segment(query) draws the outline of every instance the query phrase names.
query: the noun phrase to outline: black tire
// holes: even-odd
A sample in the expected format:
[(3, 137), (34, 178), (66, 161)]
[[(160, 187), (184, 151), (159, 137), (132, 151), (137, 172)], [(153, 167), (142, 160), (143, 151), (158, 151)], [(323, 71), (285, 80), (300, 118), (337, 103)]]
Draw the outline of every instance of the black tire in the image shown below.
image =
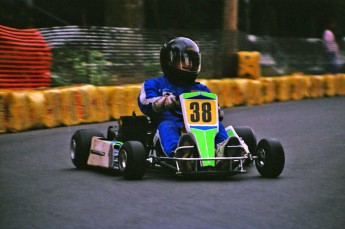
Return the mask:
[(85, 169), (87, 166), (87, 162), (91, 145), (91, 141), (93, 136), (102, 137), (104, 137), (102, 133), (96, 130), (92, 129), (80, 129), (82, 130), (77, 130), (73, 135), (71, 139), (70, 146), (70, 154), (72, 162), (75, 166), (76, 168), (81, 169)]
[(234, 128), (236, 132), (242, 139), (247, 145), (251, 154), (254, 155), (255, 155), (255, 153), (257, 145), (257, 140), (253, 130), (250, 127), (246, 126), (236, 126), (238, 127), (234, 127)]
[(119, 161), (119, 166), (120, 170), (123, 175), (124, 179), (129, 180), (138, 180), (142, 179), (145, 173), (146, 169), (146, 161), (147, 155), (145, 149), (145, 148), (141, 142), (137, 141), (127, 141), (122, 145), (120, 149), (118, 161)]
[[(257, 144), (257, 140), (253, 130), (248, 126), (236, 126), (238, 127), (234, 127), (234, 128), (236, 132), (243, 140), (247, 145), (249, 150), (252, 155), (255, 155), (256, 151)], [(253, 163), (253, 161), (249, 158), (245, 160), (244, 165), (247, 166), (252, 165)]]
[(282, 172), (284, 168), (285, 162), (285, 154), (282, 146), (280, 142), (276, 140), (270, 139), (262, 139), (258, 144), (256, 152), (257, 159), (255, 160), (255, 164), (258, 171), (263, 177), (270, 178), (274, 178), (279, 176)]

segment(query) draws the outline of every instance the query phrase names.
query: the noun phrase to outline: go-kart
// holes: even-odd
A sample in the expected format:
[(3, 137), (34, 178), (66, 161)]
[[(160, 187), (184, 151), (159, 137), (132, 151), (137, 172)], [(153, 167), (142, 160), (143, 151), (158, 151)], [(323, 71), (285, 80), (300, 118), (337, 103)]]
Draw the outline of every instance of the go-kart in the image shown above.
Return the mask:
[(70, 153), (72, 162), (78, 169), (84, 169), (93, 166), (117, 170), (126, 179), (133, 180), (142, 179), (148, 168), (167, 168), (179, 176), (220, 175), (232, 175), (240, 173), (246, 173), (246, 167), (255, 163), (257, 170), (263, 177), (272, 178), (278, 177), (283, 170), (285, 162), (285, 156), (283, 148), (280, 142), (274, 139), (263, 139), (257, 142), (254, 132), (249, 126), (228, 126), (226, 130), (230, 139), (225, 146), (223, 155), (217, 157), (216, 152), (215, 137), (219, 129), (218, 99), (216, 94), (204, 92), (191, 92), (179, 95), (179, 102), (181, 106), (181, 112), (177, 114), (183, 117), (184, 129), (173, 157), (169, 157), (163, 152), (157, 132), (149, 117), (143, 116), (123, 116), (107, 129), (107, 137), (97, 130), (91, 129), (84, 129), (78, 130), (72, 135)]

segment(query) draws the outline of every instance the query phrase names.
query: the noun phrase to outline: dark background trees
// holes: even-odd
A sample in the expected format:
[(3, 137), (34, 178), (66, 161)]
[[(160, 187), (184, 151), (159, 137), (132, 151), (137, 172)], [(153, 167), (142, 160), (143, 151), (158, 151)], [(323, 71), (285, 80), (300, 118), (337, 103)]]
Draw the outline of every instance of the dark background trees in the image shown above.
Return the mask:
[(238, 29), (255, 35), (265, 35), (281, 37), (320, 37), (324, 29), (331, 26), (337, 36), (342, 37), (345, 33), (345, 0), (339, 0), (222, 0), (120, 0), (34, 0), (0, 0), (0, 24), (7, 26), (18, 28), (62, 26), (66, 25), (99, 26), (134, 27), (164, 30), (169, 29), (212, 30), (223, 29), (224, 9), (225, 1), (238, 1)]
[[(258, 0), (250, 0), (250, 4), (245, 4), (246, 1), (240, 1), (241, 3), (239, 8), (240, 16), (240, 29), (256, 35), (265, 35), (281, 37), (320, 37), (324, 29), (332, 27), (337, 36), (344, 36), (345, 20), (345, 1), (341, 0)], [(250, 22), (250, 27), (246, 29), (244, 23), (246, 19), (244, 15), (246, 10), (250, 12), (249, 18)]]

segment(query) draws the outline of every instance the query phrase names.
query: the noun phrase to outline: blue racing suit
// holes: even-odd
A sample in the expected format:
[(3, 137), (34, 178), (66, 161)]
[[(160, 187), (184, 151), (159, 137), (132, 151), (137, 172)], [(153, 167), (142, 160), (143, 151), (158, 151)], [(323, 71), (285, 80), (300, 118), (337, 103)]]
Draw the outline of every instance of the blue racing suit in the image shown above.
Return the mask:
[[(183, 118), (172, 114), (170, 111), (166, 110), (162, 113), (156, 113), (152, 108), (152, 104), (158, 99), (164, 95), (171, 94), (177, 97), (181, 94), (194, 91), (201, 91), (210, 92), (209, 88), (206, 86), (197, 82), (196, 81), (193, 85), (182, 87), (171, 84), (166, 77), (162, 76), (162, 77), (145, 80), (140, 92), (138, 99), (138, 104), (142, 112), (146, 115), (150, 117), (152, 121), (157, 127), (159, 133), (161, 144), (165, 153), (169, 156), (173, 156), (173, 153), (177, 146), (180, 136), (180, 130), (183, 126)], [(219, 131), (215, 139), (216, 144), (220, 143), (227, 139), (228, 137), (227, 133), (223, 125), (219, 121)]]

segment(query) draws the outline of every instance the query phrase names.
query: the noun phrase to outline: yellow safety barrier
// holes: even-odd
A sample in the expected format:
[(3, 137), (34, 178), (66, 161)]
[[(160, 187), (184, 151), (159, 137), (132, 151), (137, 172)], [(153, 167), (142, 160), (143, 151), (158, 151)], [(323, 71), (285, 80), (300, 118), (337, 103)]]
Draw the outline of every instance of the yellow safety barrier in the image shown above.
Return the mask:
[(252, 52), (242, 51), (237, 53), (238, 59), (238, 77), (242, 78), (257, 79), (259, 78), (261, 74), (260, 61), (260, 56), (261, 56), (259, 52)]
[(345, 74), (341, 74), (343, 75), (339, 75), (341, 85), (342, 85), (340, 92), (339, 90), (339, 95), (345, 95)]
[(43, 122), (45, 126), (50, 128), (53, 127), (59, 126), (61, 123), (61, 94), (60, 90), (56, 89), (51, 89), (43, 91), (43, 94), (45, 98), (45, 114), (43, 118)]
[(83, 86), (75, 88), (73, 95), (73, 101), (71, 102), (75, 103), (76, 108), (77, 112), (77, 123), (90, 123), (95, 120), (94, 119), (95, 114), (95, 110), (91, 109), (92, 107), (92, 100), (95, 95), (86, 87), (88, 86)]
[(345, 95), (345, 74), (339, 74), (334, 76), (335, 78), (336, 83), (335, 81), (336, 88), (335, 86), (336, 95)]
[(248, 80), (247, 85), (247, 94), (246, 105), (259, 105), (263, 103), (262, 89), (262, 85), (260, 80)]
[(45, 125), (43, 120), (45, 115), (45, 99), (44, 94), (40, 91), (31, 91), (26, 94), (29, 112), (29, 127), (27, 128), (41, 128)]
[(8, 101), (8, 92), (6, 91), (0, 91), (0, 133), (4, 133), (7, 131), (7, 127), (6, 118), (7, 120), (6, 108)]
[(291, 91), (289, 77), (285, 77), (287, 76), (283, 77), (277, 77), (273, 78), (275, 83), (276, 88), (275, 89), (276, 96), (276, 100), (281, 101), (286, 101), (290, 99), (291, 97)]
[(263, 102), (264, 103), (268, 103), (273, 102), (276, 98), (275, 82), (274, 82), (273, 78), (263, 77), (264, 78), (260, 78), (261, 84), (261, 88), (262, 92), (261, 94)]
[(324, 78), (324, 85), (325, 95), (328, 96), (334, 96), (336, 93), (336, 83), (335, 76), (333, 75), (325, 75)]
[(109, 107), (110, 117), (114, 119), (118, 119), (120, 116), (120, 108), (121, 104), (118, 100), (118, 99), (122, 99), (117, 95), (121, 95), (120, 90), (121, 90), (122, 92), (123, 88), (122, 86), (110, 86), (108, 89), (107, 93), (108, 95), (108, 103)]
[(207, 80), (204, 82), (203, 83), (209, 88), (211, 92), (217, 94), (218, 98), (219, 105), (222, 107), (224, 106), (224, 104), (223, 100), (224, 96), (222, 94), (221, 84), (222, 80), (218, 79), (210, 79), (212, 80)]
[(79, 106), (80, 112), (79, 111), (80, 116), (79, 119), (80, 123), (87, 123), (98, 122), (98, 112), (102, 112), (97, 109), (97, 102), (102, 99), (100, 93), (98, 93), (97, 87), (96, 87), (92, 85), (86, 85), (82, 87), (81, 87), (79, 91), (78, 91), (81, 97), (80, 108)]
[(219, 88), (219, 84), (220, 80), (218, 79), (209, 79), (211, 80), (207, 80), (203, 82), (210, 90), (211, 92), (217, 94), (218, 96)]
[(205, 85), (209, 88), (211, 92), (217, 94), (218, 98), (219, 106), (224, 107), (229, 107), (233, 106), (232, 91), (231, 87), (232, 87), (233, 80), (231, 79), (212, 79), (210, 80), (203, 79), (197, 81)]
[(16, 132), (26, 130), (30, 128), (29, 108), (27, 98), (27, 92), (25, 91), (14, 91), (9, 93), (8, 98), (8, 106), (7, 123), (7, 127), (9, 131)]
[(138, 106), (137, 100), (140, 92), (141, 86), (141, 85), (137, 84), (135, 85), (119, 86), (115, 87), (111, 94), (110, 102), (111, 108), (111, 114), (112, 118), (117, 119), (121, 117), (119, 116), (128, 116), (132, 115), (133, 111), (138, 115), (142, 115), (142, 114)]
[(108, 87), (104, 86), (100, 87), (98, 87), (96, 88), (97, 92), (96, 92), (98, 96), (95, 102), (95, 107), (97, 115), (96, 117), (96, 121), (98, 122), (102, 122), (106, 121), (110, 119), (109, 92)]
[(129, 113), (126, 114), (128, 115), (132, 115), (133, 110), (136, 114), (137, 115), (143, 115), (138, 105), (138, 99), (137, 101), (141, 88), (142, 84), (137, 84), (133, 85), (127, 86), (125, 91), (126, 95), (126, 104), (128, 105), (128, 109)]
[(305, 97), (305, 92), (307, 89), (307, 84), (305, 78), (305, 76), (301, 75), (294, 75), (290, 77), (289, 76), (290, 86), (291, 99), (294, 100), (299, 100)]
[[(101, 122), (119, 118), (121, 116), (132, 115), (133, 110), (138, 116), (142, 114), (137, 104), (137, 100), (142, 84), (133, 84), (135, 85), (111, 86), (106, 86), (98, 87), (91, 85), (80, 85), (33, 91), (12, 91), (0, 90), (0, 134), (8, 131), (17, 132), (35, 128), (52, 127), (63, 125), (73, 125), (84, 123)], [(212, 92), (217, 94), (219, 99), (219, 105), (222, 107), (228, 107), (242, 105), (258, 105), (275, 101), (299, 100), (305, 98), (315, 98), (325, 96), (340, 96), (345, 95), (345, 74), (327, 75), (309, 75), (295, 74), (291, 76), (275, 77), (263, 77), (258, 80), (248, 79), (214, 79), (210, 80), (204, 79), (197, 80), (209, 87)]]
[(229, 79), (222, 79), (220, 83), (219, 81), (220, 87), (220, 95), (217, 96), (221, 97), (220, 107), (231, 107), (235, 104), (233, 104), (232, 95), (231, 86), (233, 82), (233, 80)]
[(232, 82), (230, 84), (230, 91), (232, 104), (233, 104), (236, 106), (245, 104), (247, 99), (247, 88), (248, 80), (244, 79), (235, 79), (237, 80), (232, 80)]
[(309, 76), (310, 82), (309, 90), (310, 92), (310, 96), (313, 98), (321, 97), (324, 96), (324, 88), (323, 77), (319, 76)]
[(77, 89), (74, 87), (65, 87), (67, 88), (62, 88), (60, 89), (61, 97), (61, 123), (65, 125), (75, 125), (79, 123), (79, 119), (77, 118), (81, 115), (78, 114), (78, 110), (75, 101), (75, 97)]
[(126, 87), (122, 86), (116, 86), (110, 95), (110, 99), (111, 113), (112, 118), (117, 119), (124, 115), (128, 115), (131, 111), (128, 110), (128, 107), (125, 102), (125, 93)]

